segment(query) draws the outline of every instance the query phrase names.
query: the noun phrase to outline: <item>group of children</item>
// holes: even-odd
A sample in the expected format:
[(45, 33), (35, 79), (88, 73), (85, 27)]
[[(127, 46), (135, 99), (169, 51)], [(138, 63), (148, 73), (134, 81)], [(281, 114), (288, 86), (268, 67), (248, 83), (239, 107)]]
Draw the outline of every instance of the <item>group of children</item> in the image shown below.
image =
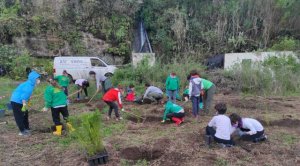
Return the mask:
[(207, 145), (211, 145), (210, 144), (213, 140), (218, 143), (222, 145), (224, 147), (229, 147), (235, 145), (235, 143), (231, 137), (232, 133), (236, 132), (240, 136), (241, 140), (256, 142), (263, 141), (267, 139), (267, 137), (264, 133), (264, 129), (261, 123), (255, 119), (249, 118), (241, 118), (238, 114), (234, 113), (229, 116), (229, 117), (225, 115), (227, 108), (225, 103), (219, 103), (215, 105), (216, 112), (217, 110), (217, 115), (214, 116), (207, 125), (205, 135), (206, 133), (206, 141)]
[[(214, 107), (217, 111), (217, 115), (213, 117), (206, 128), (206, 140), (208, 144), (213, 140), (225, 146), (231, 146), (235, 144), (230, 135), (236, 130), (243, 140), (248, 140), (256, 142), (261, 141), (266, 139), (263, 126), (257, 120), (249, 118), (242, 118), (237, 114), (231, 114), (228, 118), (225, 114), (227, 110), (225, 103), (219, 103)], [(67, 126), (70, 131), (74, 130), (72, 126), (68, 121), (68, 88), (70, 81), (67, 71), (63, 71), (63, 75), (48, 79), (49, 85), (45, 90), (44, 94), (45, 106), (42, 111), (51, 110), (52, 117), (55, 127), (54, 135), (61, 135), (62, 131), (62, 124), (60, 120), (60, 113), (66, 122)], [(145, 86), (145, 92), (142, 98), (143, 103), (165, 103), (165, 107), (162, 122), (163, 124), (169, 119), (179, 126), (184, 121), (185, 111), (183, 107), (176, 104), (176, 100), (180, 85), (180, 80), (173, 71), (166, 80), (166, 90), (168, 97), (166, 104), (163, 98), (163, 91), (159, 88), (146, 83)], [(33, 70), (29, 75), (27, 81), (19, 85), (13, 93), (11, 99), (11, 103), (15, 119), (20, 131), (19, 135), (30, 135), (30, 131), (28, 119), (28, 110), (27, 105), (33, 90), (39, 83), (39, 79), (40, 75)], [(197, 121), (199, 121), (199, 110), (202, 109), (202, 101), (204, 101), (204, 111), (209, 112), (215, 89), (215, 85), (211, 82), (200, 77), (196, 70), (192, 70), (187, 78), (189, 85), (185, 91), (183, 96), (185, 101), (191, 100), (192, 104), (192, 112)], [(116, 88), (113, 87), (110, 79), (104, 76), (97, 76), (95, 72), (90, 72), (90, 76), (96, 80), (97, 92), (99, 92), (102, 86), (103, 95), (102, 99), (109, 107), (107, 119), (111, 119), (113, 110), (117, 120), (122, 120), (119, 110), (124, 111), (122, 100), (122, 96), (124, 93), (124, 89), (121, 85)], [(79, 79), (74, 82), (78, 87), (77, 99), (79, 99), (82, 89), (85, 93), (86, 97), (88, 96), (87, 91), (87, 87), (89, 87), (89, 82), (84, 79)], [(130, 85), (127, 90), (127, 94), (124, 100), (131, 101), (136, 101), (134, 85)]]

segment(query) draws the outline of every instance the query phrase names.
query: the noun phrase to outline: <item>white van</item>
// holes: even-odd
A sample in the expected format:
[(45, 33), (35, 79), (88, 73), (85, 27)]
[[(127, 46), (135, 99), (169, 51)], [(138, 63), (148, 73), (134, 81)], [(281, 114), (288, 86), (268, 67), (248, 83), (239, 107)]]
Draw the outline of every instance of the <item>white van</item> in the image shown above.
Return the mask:
[(80, 79), (88, 79), (89, 77), (89, 71), (93, 71), (97, 74), (103, 75), (106, 76), (111, 76), (117, 68), (115, 66), (106, 64), (104, 61), (97, 57), (75, 57), (69, 56), (71, 57), (55, 57), (54, 60), (54, 76), (61, 75), (62, 75), (63, 70), (66, 70), (70, 75), (70, 76), (73, 80)]

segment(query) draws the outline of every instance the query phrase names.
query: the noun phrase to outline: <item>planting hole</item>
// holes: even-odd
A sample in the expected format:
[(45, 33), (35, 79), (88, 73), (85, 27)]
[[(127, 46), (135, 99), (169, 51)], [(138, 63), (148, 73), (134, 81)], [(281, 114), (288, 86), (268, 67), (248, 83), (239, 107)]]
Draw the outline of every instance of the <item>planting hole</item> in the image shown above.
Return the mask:
[(257, 109), (259, 107), (259, 103), (258, 105), (257, 101), (251, 100), (235, 100), (231, 102), (230, 105), (236, 108), (249, 109)]
[(121, 150), (120, 154), (122, 158), (129, 160), (145, 160), (149, 161), (157, 159), (162, 156), (163, 152), (162, 150), (158, 149), (153, 149), (138, 147), (129, 147), (122, 150)]

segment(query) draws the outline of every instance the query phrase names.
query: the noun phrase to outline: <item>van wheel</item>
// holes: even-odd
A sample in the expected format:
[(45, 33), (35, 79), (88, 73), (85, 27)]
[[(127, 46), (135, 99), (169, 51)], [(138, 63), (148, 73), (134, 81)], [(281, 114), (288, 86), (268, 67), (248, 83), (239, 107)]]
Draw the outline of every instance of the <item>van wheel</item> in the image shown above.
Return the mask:
[(111, 73), (106, 73), (104, 76), (108, 77), (112, 77), (114, 75)]

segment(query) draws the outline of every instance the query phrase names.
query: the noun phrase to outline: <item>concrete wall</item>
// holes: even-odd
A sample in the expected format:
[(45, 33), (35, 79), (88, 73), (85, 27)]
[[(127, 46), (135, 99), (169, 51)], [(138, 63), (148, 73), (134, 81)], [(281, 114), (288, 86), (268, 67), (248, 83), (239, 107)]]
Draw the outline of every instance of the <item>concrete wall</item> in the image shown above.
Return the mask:
[(155, 53), (132, 53), (132, 65), (135, 67), (137, 67), (137, 64), (145, 58), (148, 58), (149, 65), (152, 66), (155, 64)]
[(285, 51), (281, 52), (258, 52), (240, 53), (231, 53), (225, 54), (224, 61), (224, 69), (228, 69), (235, 65), (236, 63), (240, 63), (244, 60), (250, 60), (253, 62), (263, 61), (269, 57), (274, 56), (286, 56), (291, 55), (296, 57), (295, 53), (291, 51)]

